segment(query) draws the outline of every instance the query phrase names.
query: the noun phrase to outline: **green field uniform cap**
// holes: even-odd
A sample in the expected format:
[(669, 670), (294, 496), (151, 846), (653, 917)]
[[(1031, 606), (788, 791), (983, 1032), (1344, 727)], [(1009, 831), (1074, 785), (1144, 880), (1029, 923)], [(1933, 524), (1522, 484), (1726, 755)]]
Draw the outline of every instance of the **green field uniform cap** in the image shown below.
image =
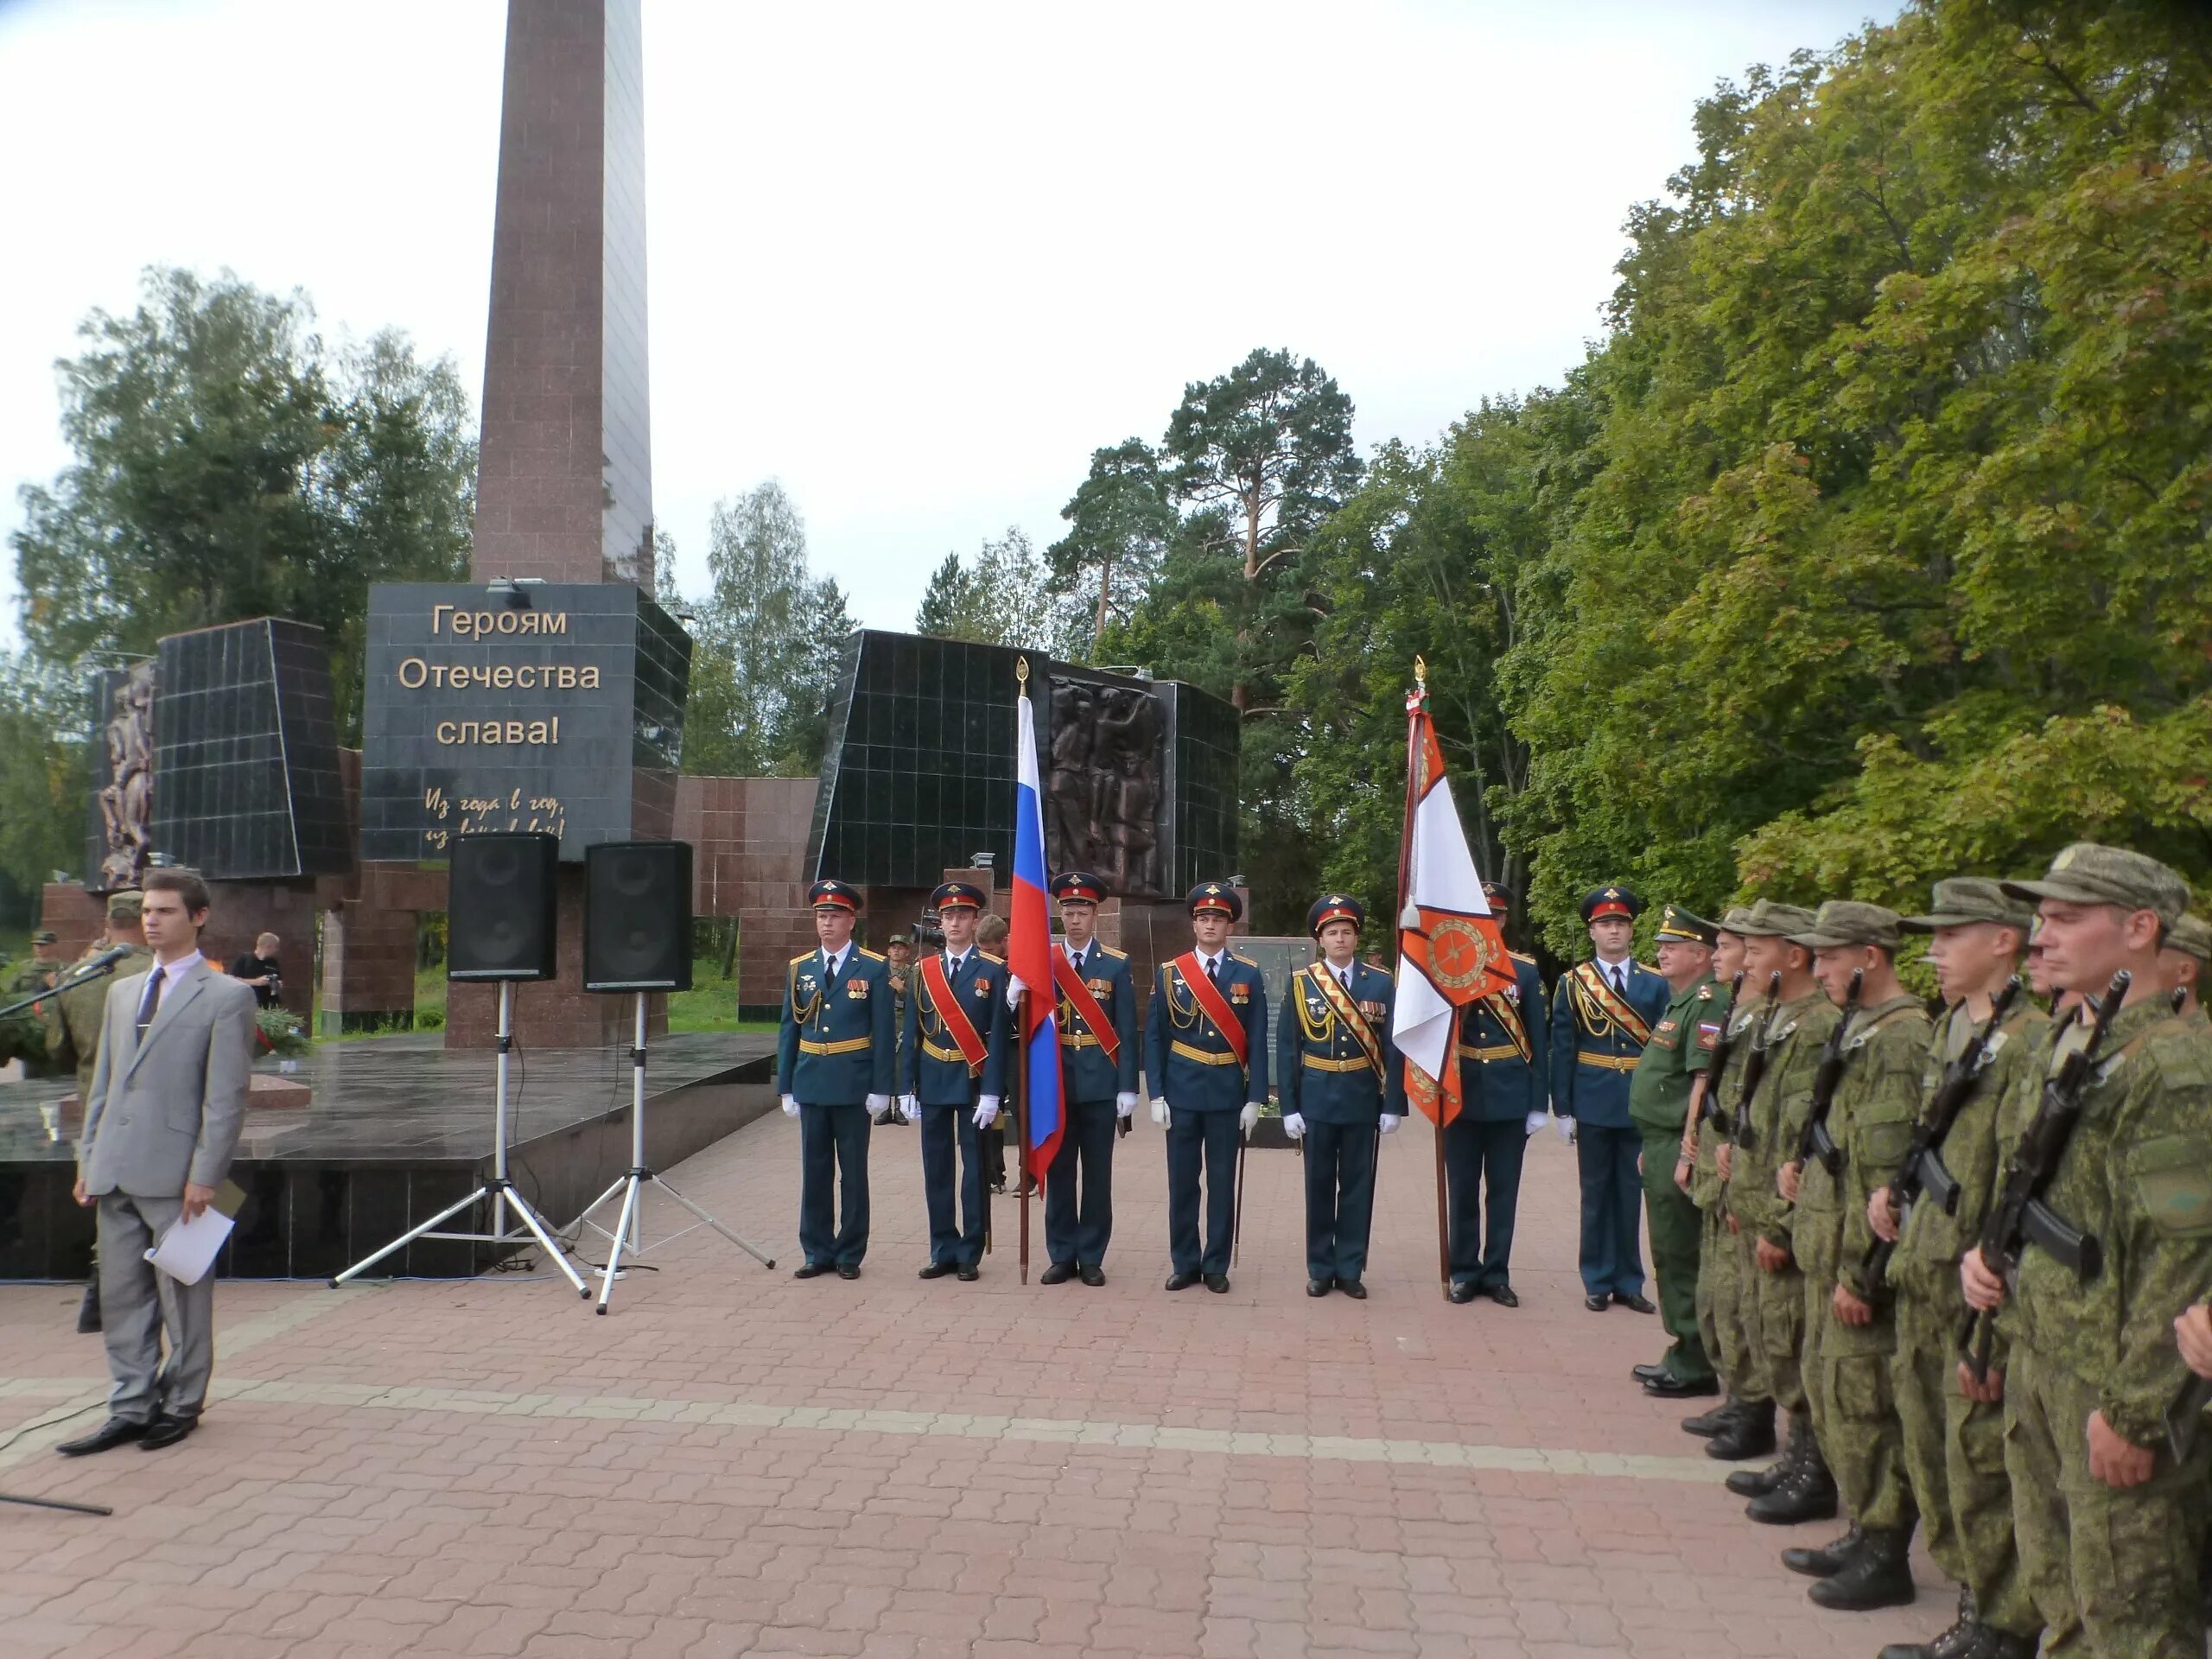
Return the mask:
[(2186, 881), (2161, 861), (2134, 851), (2086, 842), (2069, 846), (2056, 856), (2041, 880), (2007, 880), (2000, 884), (2005, 893), (2031, 902), (2046, 899), (2088, 905), (2113, 905), (2129, 910), (2152, 910), (2169, 928), (2186, 912), (2190, 897)]
[(1898, 914), (1886, 907), (1859, 901), (1842, 899), (1823, 902), (1809, 927), (1787, 936), (1791, 942), (1815, 950), (1853, 946), (1874, 946), (1894, 951), (1901, 943)]
[(1716, 925), (1718, 931), (1724, 931), (1740, 937), (1747, 937), (1751, 910), (1750, 906), (1731, 906)]
[(108, 899), (105, 913), (107, 921), (112, 925), (137, 925), (143, 921), (143, 895), (137, 891), (115, 893)]
[(1714, 941), (1715, 925), (1676, 905), (1669, 904), (1662, 906), (1662, 918), (1656, 935), (1657, 942), (1695, 943), (1710, 946)]
[(2184, 914), (2170, 927), (2165, 944), (2167, 947), (2194, 959), (2203, 968), (2212, 970), (2212, 924), (2193, 914)]
[(1900, 918), (1899, 926), (1907, 932), (1930, 933), (1938, 928), (1988, 923), (2019, 930), (2024, 939), (2035, 920), (2031, 907), (2008, 895), (2003, 884), (1993, 878), (1961, 877), (1936, 882), (1929, 913)]
[(45, 945), (51, 945), (58, 943), (58, 935), (52, 930), (40, 930), (32, 934), (30, 942), (34, 946)]
[(1740, 925), (1729, 929), (1746, 938), (1790, 938), (1814, 925), (1815, 913), (1801, 906), (1777, 903), (1762, 899), (1738, 917)]

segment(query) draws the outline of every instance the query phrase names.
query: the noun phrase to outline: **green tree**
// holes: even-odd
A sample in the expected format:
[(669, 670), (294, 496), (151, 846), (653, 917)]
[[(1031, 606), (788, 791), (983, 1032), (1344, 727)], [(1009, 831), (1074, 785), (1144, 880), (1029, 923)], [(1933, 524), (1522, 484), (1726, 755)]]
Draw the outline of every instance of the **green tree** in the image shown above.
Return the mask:
[(1070, 526), (1067, 535), (1046, 550), (1055, 592), (1073, 597), (1096, 589), (1096, 598), (1090, 638), (1091, 660), (1109, 624), (1126, 622), (1145, 594), (1178, 525), (1178, 515), (1155, 453), (1141, 438), (1132, 437), (1117, 445), (1093, 451), (1089, 474), (1060, 513)]
[(91, 789), (87, 689), (75, 677), (19, 653), (0, 654), (0, 869), (34, 895), (55, 870), (79, 873), (84, 862)]
[(938, 637), (1033, 649), (1071, 658), (1082, 648), (1082, 611), (1055, 591), (1046, 564), (1024, 531), (1011, 525), (1002, 537), (983, 542), (972, 568), (951, 552), (933, 573), (917, 614), (915, 632)]

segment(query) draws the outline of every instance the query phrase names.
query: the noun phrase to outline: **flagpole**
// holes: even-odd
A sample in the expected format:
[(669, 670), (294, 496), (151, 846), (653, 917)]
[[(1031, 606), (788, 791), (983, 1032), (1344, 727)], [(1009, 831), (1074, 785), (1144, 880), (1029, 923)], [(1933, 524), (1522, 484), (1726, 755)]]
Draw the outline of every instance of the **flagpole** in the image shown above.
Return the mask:
[[(1415, 694), (1409, 702), (1407, 748), (1407, 791), (1399, 865), (1398, 910), (1402, 921), (1408, 901), (1415, 811), (1418, 805), (1417, 772), (1420, 753), (1419, 721), (1426, 705), (1425, 659), (1418, 654), (1414, 660)], [(1438, 1109), (1433, 1140), (1436, 1196), (1440, 1283), (1442, 1293), (1448, 1301), (1451, 1280), (1447, 1185), (1444, 1141), (1442, 1078), (1436, 1078)], [(1455, 1042), (1447, 1040), (1445, 1049), (1445, 1065), (1457, 1065)], [(1401, 1065), (1412, 1065), (1402, 1056)], [(1456, 1009), (1452, 1016), (1455, 1026), (1458, 1019)]]
[[(1027, 1084), (1028, 1064), (1029, 998), (1036, 993), (1025, 988), (1015, 1014), (1017, 1024), (1014, 1046), (1020, 1058), (1014, 1087), (1014, 1116), (1019, 1172), (1017, 1195), (1020, 1216), (1018, 1229), (1018, 1281), (1026, 1287), (1029, 1262), (1030, 1218), (1029, 1211), (1030, 1149), (1027, 1124)], [(1026, 655), (1017, 658), (1018, 698), (1027, 702), (1029, 669)], [(1009, 964), (1014, 958), (1010, 935), (1007, 949)]]

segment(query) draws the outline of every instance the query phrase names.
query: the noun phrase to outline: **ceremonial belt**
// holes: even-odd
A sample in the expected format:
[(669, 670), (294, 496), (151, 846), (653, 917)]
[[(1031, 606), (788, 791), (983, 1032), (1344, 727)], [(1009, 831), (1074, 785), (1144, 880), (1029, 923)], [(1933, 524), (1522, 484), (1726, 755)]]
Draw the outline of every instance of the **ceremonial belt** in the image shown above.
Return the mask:
[(1511, 1043), (1479, 1046), (1460, 1043), (1455, 1046), (1458, 1057), (1484, 1062), (1515, 1059), (1528, 1059), (1528, 1056), (1522, 1049)]
[[(1371, 1066), (1379, 1079), (1384, 1076), (1385, 1070), (1381, 1045), (1368, 1022), (1351, 1000), (1345, 989), (1325, 963), (1313, 963), (1306, 970), (1334, 1014), (1362, 1047), (1365, 1064)], [(1323, 1069), (1355, 1070), (1354, 1065)]]
[(1080, 1018), (1109, 1062), (1118, 1063), (1119, 1037), (1085, 982), (1077, 974), (1065, 950), (1053, 950), (1053, 974), (1055, 986), (1070, 1004), (1074, 1016)]
[(1171, 1053), (1198, 1064), (1211, 1066), (1218, 1066), (1242, 1064), (1235, 1054), (1201, 1050), (1179, 1040), (1170, 1042)]
[(1094, 1047), (1105, 1047), (1100, 1038), (1087, 1033), (1062, 1033), (1059, 1039), (1062, 1048), (1082, 1049)]
[(862, 1052), (871, 1047), (874, 1039), (868, 1035), (858, 1038), (832, 1041), (816, 1041), (801, 1039), (798, 1046), (802, 1053), (816, 1056), (829, 1056)]
[(1179, 975), (1200, 1007), (1216, 1025), (1233, 1052), (1234, 1061), (1241, 1066), (1248, 1064), (1249, 1038), (1242, 1021), (1236, 1015), (1221, 990), (1199, 963), (1195, 950), (1179, 957), (1169, 965)]
[(1576, 1055), (1577, 1063), (1617, 1071), (1628, 1072), (1635, 1071), (1640, 1057), (1600, 1054), (1578, 1050)]
[[(1504, 1028), (1513, 1049), (1513, 1057), (1524, 1060), (1532, 1058), (1532, 1050), (1525, 1023), (1515, 1001), (1502, 993), (1497, 993), (1483, 999), (1481, 1003)], [(1476, 1058), (1507, 1058), (1503, 1055), (1483, 1054)]]
[(1645, 1021), (1611, 985), (1604, 974), (1592, 962), (1584, 962), (1571, 971), (1570, 976), (1579, 995), (1593, 1010), (1618, 1026), (1628, 1037), (1640, 1046), (1649, 1042), (1651, 1032)]
[(957, 1048), (941, 1046), (925, 1038), (922, 1041), (922, 1048), (927, 1057), (948, 1064), (965, 1064), (966, 1058)]
[(1307, 1069), (1323, 1072), (1341, 1073), (1362, 1071), (1370, 1069), (1370, 1062), (1365, 1056), (1336, 1059), (1306, 1054), (1301, 1056), (1301, 1063)]
[(949, 1062), (964, 1062), (971, 1077), (980, 1075), (987, 1057), (987, 1045), (950, 986), (941, 956), (931, 955), (920, 964), (923, 981), (943, 1024), (957, 1046), (957, 1054), (925, 1042), (924, 1050), (932, 1057)]

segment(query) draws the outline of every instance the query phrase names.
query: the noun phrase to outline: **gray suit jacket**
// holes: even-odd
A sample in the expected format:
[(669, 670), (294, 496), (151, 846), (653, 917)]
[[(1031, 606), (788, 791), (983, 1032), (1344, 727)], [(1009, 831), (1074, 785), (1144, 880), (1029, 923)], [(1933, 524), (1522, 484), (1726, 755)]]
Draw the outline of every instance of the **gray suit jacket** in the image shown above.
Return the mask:
[(255, 999), (251, 988), (212, 970), (203, 960), (167, 991), (142, 1046), (136, 1020), (148, 977), (143, 973), (120, 979), (108, 990), (98, 1059), (87, 1099), (80, 1159), (87, 1191), (95, 1196), (117, 1191), (139, 1197), (180, 1197), (187, 1183), (213, 1187), (227, 1174), (244, 1122), (253, 1038)]

